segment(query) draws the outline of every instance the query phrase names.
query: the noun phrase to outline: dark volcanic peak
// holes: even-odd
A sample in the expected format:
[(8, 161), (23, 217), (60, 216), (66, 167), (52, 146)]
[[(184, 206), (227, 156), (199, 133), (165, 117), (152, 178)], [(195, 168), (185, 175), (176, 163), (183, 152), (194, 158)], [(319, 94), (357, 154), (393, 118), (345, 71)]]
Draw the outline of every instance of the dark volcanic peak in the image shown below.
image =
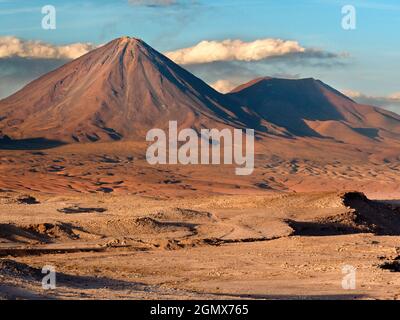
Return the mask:
[(293, 136), (328, 137), (348, 142), (361, 140), (375, 142), (385, 137), (400, 138), (400, 116), (382, 109), (358, 104), (338, 91), (319, 80), (311, 78), (299, 79), (283, 79), (266, 77), (256, 79), (237, 88), (227, 95), (232, 99), (246, 107), (265, 121), (280, 127)]
[(247, 88), (251, 87), (259, 83), (263, 83), (262, 82), (274, 79), (275, 78), (269, 77), (259, 77), (241, 85), (240, 85), (232, 90), (230, 93), (236, 93), (246, 89)]

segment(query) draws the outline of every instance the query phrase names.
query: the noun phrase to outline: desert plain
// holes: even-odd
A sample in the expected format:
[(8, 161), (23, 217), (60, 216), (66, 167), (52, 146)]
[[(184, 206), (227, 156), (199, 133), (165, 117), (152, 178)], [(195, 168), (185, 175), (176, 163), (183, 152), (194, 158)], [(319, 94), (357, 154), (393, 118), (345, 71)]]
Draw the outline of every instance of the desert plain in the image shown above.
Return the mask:
[[(262, 155), (256, 155), (256, 169), (253, 175), (246, 177), (234, 176), (231, 166), (150, 166), (140, 153), (131, 151), (140, 149), (133, 143), (70, 145), (44, 150), (0, 150), (0, 169), (0, 296), (4, 299), (398, 299), (400, 286), (398, 258), (400, 254), (400, 231), (398, 167), (382, 163), (365, 167), (360, 163), (333, 163), (328, 165), (299, 160), (286, 161), (276, 157), (266, 160)], [(42, 268), (49, 265), (56, 267), (57, 287), (51, 291), (42, 289)], [(356, 289), (346, 291), (342, 286), (342, 269), (346, 264), (356, 268)]]
[[(6, 299), (399, 299), (400, 280), (397, 273), (400, 269), (400, 116), (385, 109), (359, 104), (321, 81), (310, 78), (298, 79), (258, 78), (226, 94), (220, 93), (139, 39), (122, 37), (96, 49), (35, 80), (16, 93), (0, 101), (0, 297)], [(204, 128), (255, 129), (254, 172), (245, 176), (235, 175), (236, 165), (151, 165), (146, 159), (146, 133), (153, 128), (165, 129), (170, 121), (177, 121), (180, 129), (189, 128), (197, 132)], [(48, 266), (56, 270), (56, 287), (51, 289), (42, 288), (42, 268)], [(347, 281), (351, 269), (350, 287)]]

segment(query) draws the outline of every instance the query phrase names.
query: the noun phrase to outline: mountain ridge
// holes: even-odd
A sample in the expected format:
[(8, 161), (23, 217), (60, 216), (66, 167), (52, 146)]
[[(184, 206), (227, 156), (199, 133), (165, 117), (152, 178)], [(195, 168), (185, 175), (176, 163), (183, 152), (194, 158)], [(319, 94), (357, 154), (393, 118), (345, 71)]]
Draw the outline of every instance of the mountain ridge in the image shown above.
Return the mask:
[[(289, 136), (312, 137), (330, 137), (343, 143), (343, 137), (339, 138), (340, 132), (337, 136), (330, 128), (327, 133), (323, 128), (336, 126), (349, 129), (348, 134), (352, 133), (353, 137), (348, 137), (345, 142), (351, 142), (352, 138), (359, 141), (362, 135), (371, 142), (391, 136), (400, 140), (400, 116), (389, 111), (376, 107), (359, 104), (342, 93), (319, 80), (311, 78), (297, 79), (285, 79), (265, 77), (253, 80), (236, 88), (226, 95), (246, 107), (261, 118), (272, 123), (286, 131)], [(378, 131), (372, 139), (371, 128)]]
[(202, 128), (254, 128), (260, 137), (275, 136), (283, 138), (308, 138), (328, 139), (341, 143), (359, 144), (400, 141), (400, 116), (380, 108), (358, 104), (348, 97), (321, 81), (313, 78), (297, 79), (284, 79), (267, 77), (257, 78), (236, 88), (227, 94), (221, 94), (183, 68), (149, 46), (140, 38), (120, 37), (48, 73), (33, 81), (16, 93), (0, 101), (0, 136), (16, 140), (23, 139), (42, 138), (67, 142), (89, 142), (139, 139), (143, 141), (147, 131), (153, 128), (167, 128), (169, 120), (177, 121), (180, 127), (198, 130)]

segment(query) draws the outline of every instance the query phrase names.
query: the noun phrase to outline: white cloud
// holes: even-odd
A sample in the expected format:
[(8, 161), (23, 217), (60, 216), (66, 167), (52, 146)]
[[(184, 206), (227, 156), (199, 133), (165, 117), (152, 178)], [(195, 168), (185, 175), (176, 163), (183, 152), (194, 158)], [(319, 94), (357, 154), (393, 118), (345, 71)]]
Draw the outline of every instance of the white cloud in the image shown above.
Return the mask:
[(391, 94), (387, 96), (375, 96), (367, 95), (361, 92), (352, 90), (344, 89), (346, 90), (342, 90), (343, 93), (349, 97), (355, 99), (366, 99), (375, 100), (379, 101), (379, 100), (383, 101), (392, 102), (400, 102), (400, 92), (398, 92)]
[(303, 53), (307, 50), (296, 41), (292, 41), (270, 38), (265, 39), (261, 39), (250, 42), (245, 42), (241, 40), (206, 41), (202, 41), (194, 46), (177, 50), (175, 51), (166, 52), (165, 55), (175, 62), (182, 65), (208, 63), (220, 61), (259, 61), (270, 58), (296, 53)]
[(397, 92), (392, 94), (389, 96), (389, 99), (400, 102), (400, 92)]
[(347, 90), (342, 90), (342, 93), (355, 100), (359, 103), (375, 106), (382, 107), (400, 113), (400, 92), (393, 93), (387, 96), (378, 96), (368, 95), (358, 91), (351, 90), (345, 89)]
[(363, 94), (361, 92), (353, 90), (348, 89), (344, 89), (343, 91), (342, 89), (342, 93), (349, 97), (353, 99), (360, 98)]
[(238, 86), (238, 83), (236, 83), (230, 80), (225, 80), (221, 79), (211, 84), (211, 88), (212, 87), (217, 91), (221, 93), (227, 93), (231, 91)]
[(12, 57), (31, 58), (56, 59), (74, 59), (79, 57), (96, 48), (96, 46), (89, 43), (76, 43), (68, 45), (59, 46), (42, 42), (43, 41), (25, 40), (10, 36), (0, 37), (0, 58), (8, 58)]

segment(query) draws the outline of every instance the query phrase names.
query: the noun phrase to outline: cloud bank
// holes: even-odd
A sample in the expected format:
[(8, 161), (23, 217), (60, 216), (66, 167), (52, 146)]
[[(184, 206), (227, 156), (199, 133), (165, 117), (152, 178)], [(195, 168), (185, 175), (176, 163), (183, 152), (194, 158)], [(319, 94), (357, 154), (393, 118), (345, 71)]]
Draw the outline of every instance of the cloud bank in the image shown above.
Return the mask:
[(9, 58), (13, 57), (47, 59), (74, 59), (79, 57), (96, 48), (96, 46), (89, 43), (76, 43), (68, 45), (63, 45), (59, 46), (45, 43), (40, 41), (26, 40), (11, 36), (0, 37), (0, 58)]
[(247, 42), (240, 40), (202, 41), (193, 46), (166, 52), (165, 55), (175, 62), (183, 66), (188, 70), (207, 82), (217, 90), (223, 93), (228, 92), (236, 86), (258, 77), (280, 75), (306, 72), (305, 77), (312, 76), (315, 69), (337, 68), (346, 65), (348, 54), (344, 53), (336, 53), (303, 46), (297, 41), (272, 38), (265, 38)]
[(301, 46), (297, 41), (293, 41), (269, 38), (246, 42), (240, 40), (206, 41), (202, 41), (194, 46), (177, 50), (175, 51), (166, 52), (165, 55), (178, 64), (187, 65), (209, 63), (221, 61), (243, 61), (247, 62), (264, 60), (272, 57), (283, 56), (295, 53), (303, 53), (307, 51), (307, 49)]
[(88, 43), (75, 43), (68, 45), (62, 45), (58, 46), (40, 41), (28, 40), (21, 39), (13, 36), (0, 36), (0, 99), (5, 97), (15, 92), (31, 81), (44, 74), (51, 71), (69, 61), (77, 58), (98, 47)]
[(344, 94), (353, 99), (359, 103), (364, 104), (381, 107), (400, 113), (400, 92), (393, 93), (387, 96), (376, 96), (368, 95), (358, 91), (350, 90), (341, 90)]

